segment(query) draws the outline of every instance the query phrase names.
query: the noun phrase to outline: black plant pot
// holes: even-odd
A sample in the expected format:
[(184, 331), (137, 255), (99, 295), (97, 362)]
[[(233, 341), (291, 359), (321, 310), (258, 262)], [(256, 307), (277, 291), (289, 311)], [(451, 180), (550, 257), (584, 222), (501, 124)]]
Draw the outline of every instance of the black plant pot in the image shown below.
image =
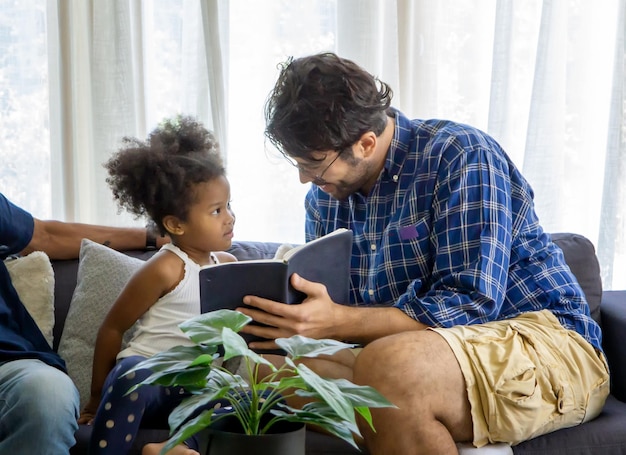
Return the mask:
[(208, 430), (207, 437), (206, 455), (305, 455), (305, 441), (306, 429), (304, 424), (281, 421), (273, 425), (270, 432), (262, 435), (246, 435), (241, 432), (241, 427), (236, 419), (226, 418), (216, 423)]

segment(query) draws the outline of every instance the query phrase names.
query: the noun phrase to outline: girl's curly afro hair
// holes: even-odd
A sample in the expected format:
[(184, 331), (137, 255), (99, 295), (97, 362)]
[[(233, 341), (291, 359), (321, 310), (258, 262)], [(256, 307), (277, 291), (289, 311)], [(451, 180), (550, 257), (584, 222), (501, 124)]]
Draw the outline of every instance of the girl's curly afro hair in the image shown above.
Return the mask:
[(194, 199), (194, 188), (199, 183), (206, 182), (225, 175), (225, 170), (216, 140), (213, 134), (193, 117), (180, 115), (163, 121), (153, 130), (145, 141), (131, 137), (124, 137), (122, 146), (104, 165), (109, 175), (106, 180), (118, 205), (139, 217), (147, 217), (155, 223), (162, 234), (166, 233), (162, 221), (165, 216), (172, 215), (185, 221), (190, 206)]

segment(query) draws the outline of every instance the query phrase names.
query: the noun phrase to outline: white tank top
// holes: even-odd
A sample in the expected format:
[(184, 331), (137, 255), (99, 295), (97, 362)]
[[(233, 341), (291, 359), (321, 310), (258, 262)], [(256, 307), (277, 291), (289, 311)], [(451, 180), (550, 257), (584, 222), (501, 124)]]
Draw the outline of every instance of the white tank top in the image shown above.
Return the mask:
[[(155, 302), (149, 310), (141, 316), (135, 325), (134, 335), (126, 348), (118, 353), (117, 359), (138, 355), (148, 357), (178, 345), (190, 346), (194, 344), (180, 329), (178, 325), (192, 317), (200, 315), (200, 297), (199, 272), (203, 267), (191, 260), (186, 253), (171, 243), (167, 243), (160, 248), (173, 252), (184, 262), (184, 276), (174, 289)], [(211, 256), (214, 262), (218, 263), (217, 257), (213, 253)]]

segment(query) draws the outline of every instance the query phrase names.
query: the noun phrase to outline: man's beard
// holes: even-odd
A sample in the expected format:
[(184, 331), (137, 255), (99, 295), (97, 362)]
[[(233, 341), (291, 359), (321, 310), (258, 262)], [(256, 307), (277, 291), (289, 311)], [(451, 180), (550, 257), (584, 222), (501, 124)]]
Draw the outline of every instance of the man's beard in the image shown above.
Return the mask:
[(361, 192), (371, 178), (371, 163), (361, 159), (352, 158), (349, 162), (352, 166), (349, 176), (350, 180), (343, 179), (337, 182), (332, 183), (328, 182), (320, 182), (318, 186), (329, 185), (331, 191), (326, 192), (332, 197), (340, 201), (345, 201), (353, 194)]

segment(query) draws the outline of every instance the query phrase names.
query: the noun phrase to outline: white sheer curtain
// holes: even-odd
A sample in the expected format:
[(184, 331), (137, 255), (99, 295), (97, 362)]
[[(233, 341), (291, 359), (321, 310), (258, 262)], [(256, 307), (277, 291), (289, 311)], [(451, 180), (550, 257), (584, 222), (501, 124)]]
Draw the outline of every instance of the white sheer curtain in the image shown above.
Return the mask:
[(52, 194), (61, 196), (54, 199), (53, 212), (58, 217), (107, 224), (132, 223), (133, 219), (124, 214), (118, 214), (105, 181), (105, 173), (102, 164), (120, 144), (122, 136), (144, 137), (162, 118), (179, 113), (190, 113), (201, 119), (206, 126), (214, 130), (222, 144), (226, 144), (225, 70), (222, 64), (222, 46), (219, 40), (219, 14), (217, 1), (154, 0), (76, 1), (61, 1), (49, 3), (48, 25), (51, 92), (58, 95), (51, 104), (51, 131), (54, 168)]
[(555, 0), (515, 2), (511, 0), (440, 0), (436, 2), (403, 0), (388, 2), (349, 0), (338, 4), (337, 51), (359, 62), (395, 87), (395, 104), (409, 116), (449, 118), (477, 126), (493, 135), (503, 146), (531, 183), (535, 191), (537, 211), (545, 228), (550, 232), (569, 231), (586, 235), (597, 245), (605, 288), (626, 287), (626, 175), (624, 71), (626, 62), (624, 51), (624, 1)]
[(299, 183), (296, 171), (264, 144), (263, 104), (277, 76), (277, 65), (289, 57), (329, 50), (356, 61), (394, 87), (394, 105), (413, 118), (447, 118), (475, 125), (495, 136), (534, 186), (538, 213), (546, 230), (578, 232), (592, 239), (599, 254), (605, 288), (626, 289), (626, 195), (625, 0), (436, 0), (309, 0), (301, 3), (288, 0), (110, 0), (47, 0), (47, 10), (39, 0), (0, 0), (0, 155), (5, 163), (0, 173), (1, 190), (38, 215), (77, 221), (122, 224), (138, 222), (116, 211), (104, 180), (103, 163), (125, 135), (144, 136), (164, 117), (181, 112), (196, 115), (218, 134), (225, 154), (237, 217), (236, 238), (296, 242), (303, 241), (303, 198), (307, 188)]
[(43, 216), (50, 216), (50, 156), (48, 120), (48, 107), (49, 101), (47, 85), (48, 68), (47, 64), (46, 31), (46, 4), (38, 0), (27, 0), (16, 2), (0, 1), (0, 190), (18, 203)]

